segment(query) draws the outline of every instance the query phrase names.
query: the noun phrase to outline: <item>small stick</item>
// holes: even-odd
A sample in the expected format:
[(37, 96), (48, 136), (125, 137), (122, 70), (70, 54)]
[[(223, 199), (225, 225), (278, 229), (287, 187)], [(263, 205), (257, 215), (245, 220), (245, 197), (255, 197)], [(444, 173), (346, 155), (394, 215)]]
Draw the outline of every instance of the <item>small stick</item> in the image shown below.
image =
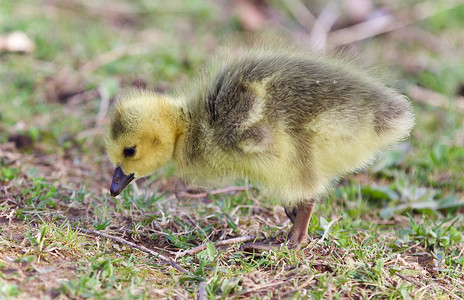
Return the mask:
[(309, 43), (313, 51), (319, 52), (325, 49), (327, 45), (328, 34), (334, 24), (337, 20), (340, 13), (337, 5), (329, 1), (320, 14), (315, 22), (310, 34), (309, 39)]
[(250, 293), (262, 290), (263, 289), (268, 289), (272, 287), (279, 286), (285, 284), (285, 281), (279, 281), (281, 282), (276, 282), (268, 284), (261, 285), (251, 289), (247, 290), (245, 290), (245, 294), (249, 295), (249, 293)]
[[(233, 238), (230, 239), (219, 241), (215, 244), (216, 247), (226, 245), (243, 242), (247, 242), (255, 239), (255, 237), (253, 236), (245, 236), (241, 237)], [(183, 251), (178, 252), (177, 256), (180, 257), (187, 255), (193, 255), (198, 253), (206, 249), (208, 247), (205, 243), (194, 248)]]
[(200, 300), (206, 300), (208, 299), (207, 294), (206, 287), (206, 283), (205, 281), (201, 281), (198, 286), (199, 290), (198, 291), (198, 295), (197, 299)]
[(151, 49), (153, 45), (149, 45), (145, 43), (137, 43), (126, 46), (124, 46), (117, 48), (115, 48), (107, 52), (102, 53), (97, 56), (92, 60), (82, 65), (79, 71), (82, 75), (86, 75), (91, 73), (105, 65), (117, 60), (125, 56), (138, 55), (143, 54), (147, 52)]
[(106, 88), (98, 87), (98, 92), (100, 96), (100, 106), (99, 111), (96, 117), (96, 121), (97, 125), (103, 125), (105, 121), (104, 120), (107, 115), (110, 102), (110, 95)]
[(316, 17), (311, 12), (300, 0), (288, 0), (286, 1), (282, 1), (282, 4), (285, 5), (295, 18), (304, 28), (307, 32), (311, 32), (312, 29), (316, 21)]
[(197, 193), (179, 192), (178, 194), (177, 192), (177, 197), (183, 198), (187, 198), (200, 199), (204, 198), (208, 196), (208, 194), (207, 192)]
[(324, 232), (322, 236), (319, 240), (315, 241), (317, 240), (312, 241), (309, 245), (306, 246), (306, 248), (311, 248), (315, 246), (317, 244), (322, 244), (329, 232), (330, 228), (333, 224), (341, 219), (341, 216), (339, 216), (335, 218), (325, 226), (324, 227)]
[(214, 195), (218, 194), (231, 192), (236, 191), (248, 191), (249, 189), (249, 187), (245, 186), (232, 186), (228, 187), (211, 191), (211, 194)]
[[(402, 28), (448, 10), (450, 10), (462, 5), (462, 2), (456, 1), (445, 2), (446, 6), (442, 9), (438, 10), (433, 10), (434, 1), (424, 1), (404, 11), (398, 12), (391, 14), (384, 15), (374, 19), (372, 19), (329, 33), (328, 40), (328, 44), (335, 46), (349, 44)], [(394, 15), (402, 15), (401, 19)]]
[(461, 257), (464, 251), (464, 247), (463, 247), (460, 252), (459, 255), (454, 258), (455, 259), (457, 259)]
[(454, 101), (454, 105), (459, 109), (464, 110), (464, 96), (458, 96), (454, 99), (450, 99), (450, 98), (444, 95), (427, 89), (416, 85), (411, 85), (408, 89), (407, 93), (413, 100), (420, 103), (424, 103), (436, 107), (445, 108), (449, 108), (451, 104), (451, 101)]
[(416, 285), (416, 286), (420, 287), (424, 286), (422, 284), (411, 278), (409, 278), (403, 275), (398, 272), (396, 272), (395, 275), (396, 275), (404, 280), (405, 280)]
[(341, 216), (338, 216), (331, 221), (325, 226), (324, 227), (324, 231), (323, 235), (319, 240), (317, 243), (318, 244), (322, 244), (322, 243), (325, 239), (327, 236), (329, 232), (330, 228), (333, 224), (341, 219)]
[(289, 292), (288, 292), (283, 296), (285, 296), (296, 293), (296, 292), (300, 291), (304, 288), (308, 286), (314, 279), (314, 275), (311, 275), (310, 278), (300, 285), (295, 289)]
[(119, 237), (114, 236), (104, 233), (93, 230), (81, 228), (79, 227), (71, 226), (73, 229), (89, 234), (95, 235), (109, 239), (110, 239), (119, 243), (127, 245), (132, 248), (135, 248), (139, 250), (147, 253), (153, 256), (158, 258), (181, 272), (189, 275), (189, 271), (188, 271), (179, 265), (175, 262), (168, 258), (155, 251), (149, 249), (144, 246), (133, 243), (125, 240)]
[(248, 187), (238, 186), (232, 186), (224, 188), (215, 190), (214, 190), (209, 193), (207, 192), (197, 193), (181, 192), (177, 193), (178, 198), (179, 197), (186, 198), (195, 198), (195, 199), (208, 197), (206, 196), (211, 195), (221, 194), (225, 193), (239, 191), (248, 191), (249, 189)]

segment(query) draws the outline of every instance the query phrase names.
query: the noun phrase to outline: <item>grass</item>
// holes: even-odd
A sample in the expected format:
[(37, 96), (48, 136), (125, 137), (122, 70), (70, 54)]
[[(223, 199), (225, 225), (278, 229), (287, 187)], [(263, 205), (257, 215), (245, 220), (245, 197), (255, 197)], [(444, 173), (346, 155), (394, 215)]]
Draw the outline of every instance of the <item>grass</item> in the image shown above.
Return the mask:
[[(108, 191), (113, 169), (106, 157), (102, 138), (107, 120), (106, 108), (101, 99), (107, 97), (111, 103), (122, 89), (135, 85), (161, 91), (172, 90), (197, 74), (202, 65), (229, 39), (246, 39), (247, 22), (234, 5), (210, 1), (175, 1), (164, 4), (158, 1), (107, 2), (41, 1), (0, 1), (0, 35), (15, 30), (23, 31), (35, 41), (36, 49), (31, 53), (0, 53), (0, 279), (0, 298), (37, 299), (124, 299), (193, 298), (205, 293), (207, 298), (260, 298), (318, 299), (339, 298), (410, 299), (464, 299), (464, 220), (463, 216), (464, 194), (464, 112), (461, 108), (464, 67), (462, 30), (464, 5), (401, 29), (357, 43), (352, 48), (379, 63), (403, 80), (396, 82), (413, 100), (418, 122), (410, 140), (387, 152), (366, 171), (344, 178), (327, 197), (319, 201), (309, 229), (312, 245), (300, 251), (279, 250), (250, 255), (237, 246), (214, 247), (218, 240), (250, 235), (262, 240), (284, 241), (289, 225), (283, 209), (273, 205), (265, 194), (254, 188), (212, 193), (199, 199), (176, 196), (175, 191), (187, 189), (174, 175), (172, 168), (166, 168), (128, 188), (117, 198), (110, 197)], [(85, 228), (113, 235), (146, 247), (174, 260), (189, 272), (184, 274), (164, 264), (157, 258), (110, 239), (84, 233), (76, 228)], [(265, 9), (281, 27), (294, 32), (302, 29), (283, 1), (270, 1)], [(181, 250), (186, 250), (205, 243), (206, 249), (194, 255), (177, 256)], [(418, 86), (426, 92), (426, 97), (415, 94), (411, 88)], [(445, 100), (445, 105), (434, 103), (437, 94)], [(324, 4), (309, 7), (315, 11)], [(278, 26), (267, 29), (278, 32)], [(242, 188), (247, 182), (236, 182)]]

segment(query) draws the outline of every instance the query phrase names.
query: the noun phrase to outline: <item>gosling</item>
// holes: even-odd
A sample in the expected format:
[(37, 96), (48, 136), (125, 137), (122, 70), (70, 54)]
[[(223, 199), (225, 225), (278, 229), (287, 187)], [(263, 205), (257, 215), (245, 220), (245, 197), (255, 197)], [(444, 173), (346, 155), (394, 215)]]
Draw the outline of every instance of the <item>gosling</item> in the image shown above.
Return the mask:
[[(112, 196), (117, 196), (133, 180), (150, 174), (167, 163), (174, 163), (181, 175), (203, 182), (214, 182), (220, 179), (246, 177), (272, 194), (283, 206), (293, 225), (287, 239), (287, 248), (300, 248), (307, 240), (308, 226), (316, 200), (325, 193), (340, 176), (361, 169), (373, 161), (380, 151), (408, 137), (414, 121), (411, 105), (407, 98), (359, 68), (354, 63), (291, 49), (279, 50), (253, 49), (240, 56), (216, 61), (212, 68), (190, 86), (170, 96), (140, 90), (127, 92), (117, 103), (109, 125), (106, 143), (109, 158), (116, 168), (110, 190)], [(262, 249), (267, 247), (257, 244), (255, 249)]]

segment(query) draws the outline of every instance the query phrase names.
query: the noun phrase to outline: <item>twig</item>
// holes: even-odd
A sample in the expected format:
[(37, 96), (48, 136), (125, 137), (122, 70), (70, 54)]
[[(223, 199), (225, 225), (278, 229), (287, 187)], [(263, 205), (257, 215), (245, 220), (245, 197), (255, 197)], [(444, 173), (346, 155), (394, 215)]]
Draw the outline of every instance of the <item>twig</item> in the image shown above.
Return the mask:
[(398, 272), (396, 272), (395, 275), (396, 275), (404, 280), (405, 280), (416, 285), (416, 286), (420, 287), (424, 286), (422, 284), (411, 278), (409, 278), (403, 275)]
[(90, 136), (103, 135), (105, 131), (104, 130), (102, 127), (95, 127), (79, 132), (81, 133), (77, 134), (76, 139), (79, 140), (86, 138)]
[(52, 5), (58, 8), (65, 9), (72, 11), (78, 10), (82, 8), (87, 14), (92, 14), (96, 15), (100, 17), (102, 16), (114, 15), (118, 16), (133, 15), (138, 15), (146, 12), (146, 11), (136, 8), (132, 5), (126, 4), (123, 2), (120, 3), (116, 2), (111, 3), (111, 5), (100, 4), (99, 2), (88, 1), (70, 0), (64, 1), (54, 0), (50, 0), (48, 5)]
[[(427, 104), (436, 107), (445, 108), (445, 109), (451, 106), (451, 102), (450, 98), (444, 95), (416, 85), (411, 85), (407, 91), (408, 95), (415, 101), (421, 103)], [(455, 98), (454, 104), (456, 108), (464, 110), (464, 97), (459, 96)]]
[(307, 32), (311, 32), (312, 29), (316, 21), (315, 17), (303, 3), (299, 0), (285, 0), (281, 2), (283, 3), (292, 14), (295, 18), (304, 28)]
[(268, 289), (272, 287), (279, 286), (286, 283), (284, 282), (286, 281), (279, 281), (281, 282), (276, 282), (268, 284), (261, 285), (251, 289), (247, 290), (244, 291), (245, 294), (248, 294), (254, 292), (259, 291), (263, 289)]
[(320, 14), (315, 22), (311, 32), (309, 42), (312, 49), (317, 52), (321, 51), (325, 49), (327, 44), (328, 34), (333, 26), (337, 20), (340, 13), (337, 5), (330, 1), (324, 8)]
[(176, 193), (178, 194), (175, 195), (180, 198), (187, 198), (198, 199), (202, 199), (208, 196), (208, 192), (196, 193), (182, 192), (184, 191)]
[(300, 285), (295, 289), (288, 292), (284, 295), (283, 295), (284, 297), (288, 295), (293, 294), (300, 291), (305, 288), (309, 285), (311, 284), (311, 283), (314, 279), (314, 275), (311, 275), (309, 279), (308, 279), (303, 283)]
[(197, 299), (200, 300), (207, 300), (208, 298), (207, 299), (206, 283), (207, 282), (203, 281), (199, 283), (198, 288), (198, 295)]
[(464, 247), (463, 247), (458, 255), (459, 256), (457, 256), (452, 259), (457, 259), (461, 257), (464, 251)]
[(119, 237), (112, 236), (108, 234), (101, 232), (93, 230), (72, 226), (73, 229), (89, 234), (95, 235), (109, 239), (110, 239), (119, 243), (124, 244), (132, 248), (135, 248), (139, 250), (147, 253), (159, 259), (173, 267), (183, 273), (188, 274), (190, 273), (175, 262), (159, 253), (155, 251), (149, 249), (141, 245), (136, 244), (125, 240)]
[(434, 11), (432, 6), (437, 4), (433, 1), (424, 1), (407, 10), (395, 14), (398, 15), (402, 15), (401, 19), (391, 14), (384, 15), (380, 17), (373, 19), (348, 27), (330, 33), (328, 37), (328, 44), (335, 46), (348, 44), (362, 40), (385, 33), (399, 29), (448, 10), (450, 10), (462, 5), (462, 2), (453, 2), (445, 4), (448, 6), (444, 9)]
[(325, 226), (324, 227), (324, 232), (322, 236), (319, 240), (312, 241), (307, 247), (308, 248), (310, 248), (316, 245), (317, 244), (322, 244), (322, 243), (325, 239), (327, 236), (329, 232), (330, 228), (333, 224), (341, 219), (341, 216), (339, 216), (337, 217), (331, 221)]
[[(246, 242), (256, 239), (255, 238), (254, 236), (244, 236), (242, 237), (232, 238), (230, 239), (218, 241), (215, 245), (216, 247), (226, 245), (237, 243)], [(180, 257), (187, 255), (193, 255), (198, 253), (206, 249), (207, 248), (207, 244), (203, 244), (194, 248), (183, 251), (180, 251), (177, 256)]]
[(110, 102), (110, 96), (108, 90), (104, 88), (101, 87), (97, 89), (100, 96), (100, 106), (99, 111), (96, 117), (96, 122), (97, 126), (100, 126), (104, 124), (104, 120), (107, 114)]
[(245, 191), (249, 190), (249, 187), (237, 186), (231, 186), (225, 188), (214, 190), (210, 192), (194, 193), (184, 192), (184, 191), (177, 193), (178, 198), (179, 197), (186, 198), (193, 198), (198, 199), (207, 197), (209, 195), (214, 195), (232, 192), (237, 191)]
[(319, 240), (317, 243), (320, 244), (324, 241), (327, 236), (329, 232), (330, 228), (333, 224), (341, 219), (341, 216), (339, 216), (337, 217), (331, 221), (325, 226), (324, 227), (324, 231), (323, 235)]
[(236, 191), (246, 191), (250, 188), (249, 187), (243, 186), (232, 186), (228, 187), (211, 191), (211, 195), (215, 195), (218, 194), (231, 192)]
[(309, 279), (304, 282), (303, 284), (299, 285), (297, 289), (296, 288), (295, 293), (296, 291), (300, 291), (311, 283), (311, 281), (315, 280), (314, 279), (314, 275), (311, 275)]
[(102, 53), (92, 60), (83, 65), (79, 70), (80, 73), (84, 75), (92, 72), (109, 63), (119, 59), (125, 56), (132, 55), (139, 55), (147, 52), (151, 50), (153, 45), (149, 45), (145, 43), (136, 43), (138, 44), (133, 44), (113, 49), (107, 52)]

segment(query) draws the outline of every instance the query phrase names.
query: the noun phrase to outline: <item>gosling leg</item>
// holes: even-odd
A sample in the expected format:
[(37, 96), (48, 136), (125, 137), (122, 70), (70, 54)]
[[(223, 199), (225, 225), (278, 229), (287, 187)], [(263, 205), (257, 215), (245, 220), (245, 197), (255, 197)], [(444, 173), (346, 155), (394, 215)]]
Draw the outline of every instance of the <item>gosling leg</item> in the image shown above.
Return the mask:
[[(307, 234), (309, 223), (314, 208), (315, 202), (315, 198), (301, 203), (295, 207), (291, 208), (285, 207), (285, 212), (293, 224), (293, 226), (289, 233), (287, 237), (287, 247), (290, 249), (299, 249), (303, 243), (307, 242)], [(262, 250), (262, 251), (274, 249), (279, 248), (283, 245), (279, 244), (271, 244), (253, 243), (249, 243), (242, 246), (241, 249), (252, 250)]]
[(289, 233), (287, 237), (287, 247), (290, 249), (299, 249), (303, 243), (307, 243), (307, 235), (310, 218), (311, 218), (315, 203), (315, 199), (309, 199), (311, 200), (300, 203), (297, 207), (293, 209), (293, 213), (296, 208), (296, 216), (292, 220), (291, 214), (287, 214), (292, 222), (293, 226)]
[(288, 218), (291, 220), (292, 224), (296, 223), (295, 222), (296, 217), (297, 213), (297, 207), (293, 207), (289, 208), (290, 207), (284, 207), (285, 212)]

